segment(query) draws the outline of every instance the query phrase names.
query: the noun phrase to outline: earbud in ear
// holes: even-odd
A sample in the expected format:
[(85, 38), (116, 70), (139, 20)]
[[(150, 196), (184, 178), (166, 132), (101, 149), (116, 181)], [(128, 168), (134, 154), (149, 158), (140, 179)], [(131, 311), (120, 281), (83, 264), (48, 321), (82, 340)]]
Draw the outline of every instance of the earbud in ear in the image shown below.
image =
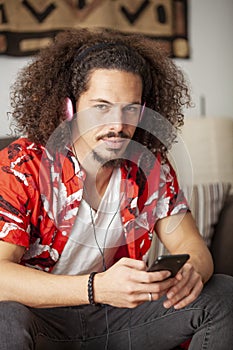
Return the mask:
[(66, 97), (65, 100), (65, 111), (66, 119), (67, 121), (71, 121), (73, 118), (73, 114), (74, 114), (73, 110), (73, 106), (72, 102), (70, 98)]

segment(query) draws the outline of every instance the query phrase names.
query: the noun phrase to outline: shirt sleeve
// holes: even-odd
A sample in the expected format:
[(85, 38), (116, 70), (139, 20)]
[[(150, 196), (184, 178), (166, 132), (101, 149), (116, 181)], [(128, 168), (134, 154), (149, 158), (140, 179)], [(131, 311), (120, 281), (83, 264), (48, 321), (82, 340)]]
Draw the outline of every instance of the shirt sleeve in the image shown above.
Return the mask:
[[(1, 240), (28, 248), (29, 244), (29, 236), (30, 218), (29, 197), (30, 187), (28, 183), (28, 177), (31, 175), (26, 173), (24, 167), (20, 167), (22, 160), (19, 155), (12, 156), (12, 153), (9, 157), (9, 147), (0, 152), (0, 240)], [(14, 147), (11, 144), (10, 147)]]
[(186, 199), (183, 190), (179, 186), (176, 174), (171, 164), (167, 161), (161, 165), (159, 192), (158, 200), (156, 208), (156, 218), (161, 219), (168, 216), (173, 215), (180, 213), (184, 213), (190, 211), (188, 203)]

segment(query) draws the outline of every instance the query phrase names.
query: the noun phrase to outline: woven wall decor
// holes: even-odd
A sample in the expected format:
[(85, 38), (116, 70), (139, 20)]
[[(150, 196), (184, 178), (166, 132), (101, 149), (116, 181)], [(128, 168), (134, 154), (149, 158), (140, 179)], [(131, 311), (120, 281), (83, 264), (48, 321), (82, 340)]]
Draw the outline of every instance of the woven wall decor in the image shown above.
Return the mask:
[(131, 32), (142, 33), (158, 41), (159, 43), (171, 57), (180, 58), (189, 58), (188, 25), (188, 0), (4, 0), (0, 1), (0, 54), (15, 56), (27, 56), (33, 54), (50, 43), (58, 32), (69, 28), (88, 27), (106, 27), (119, 29), (126, 33)]

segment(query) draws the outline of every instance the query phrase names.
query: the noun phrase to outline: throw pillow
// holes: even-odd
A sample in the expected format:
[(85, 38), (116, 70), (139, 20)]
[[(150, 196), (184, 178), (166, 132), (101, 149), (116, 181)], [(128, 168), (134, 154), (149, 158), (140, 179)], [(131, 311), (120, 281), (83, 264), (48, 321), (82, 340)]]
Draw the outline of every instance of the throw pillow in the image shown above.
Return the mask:
[[(198, 228), (207, 246), (210, 247), (211, 242), (214, 232), (215, 225), (217, 224), (220, 212), (224, 205), (226, 199), (230, 191), (231, 184), (227, 183), (211, 183), (207, 184), (202, 184), (194, 185), (191, 187), (183, 187), (183, 191), (188, 199), (190, 209), (195, 220)], [(168, 252), (161, 242), (156, 238), (155, 248), (158, 255), (168, 254)]]

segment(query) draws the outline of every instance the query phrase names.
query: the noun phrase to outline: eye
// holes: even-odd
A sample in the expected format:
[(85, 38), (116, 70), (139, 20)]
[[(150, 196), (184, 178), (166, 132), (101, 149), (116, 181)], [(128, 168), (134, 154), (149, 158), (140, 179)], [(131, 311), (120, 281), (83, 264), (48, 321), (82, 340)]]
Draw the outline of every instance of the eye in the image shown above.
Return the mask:
[(138, 114), (140, 113), (141, 105), (133, 104), (134, 105), (129, 105), (124, 107), (124, 111), (128, 113), (134, 114)]
[(107, 111), (109, 108), (110, 107), (106, 104), (95, 104), (97, 105), (93, 105), (95, 106), (93, 107), (99, 111)]

